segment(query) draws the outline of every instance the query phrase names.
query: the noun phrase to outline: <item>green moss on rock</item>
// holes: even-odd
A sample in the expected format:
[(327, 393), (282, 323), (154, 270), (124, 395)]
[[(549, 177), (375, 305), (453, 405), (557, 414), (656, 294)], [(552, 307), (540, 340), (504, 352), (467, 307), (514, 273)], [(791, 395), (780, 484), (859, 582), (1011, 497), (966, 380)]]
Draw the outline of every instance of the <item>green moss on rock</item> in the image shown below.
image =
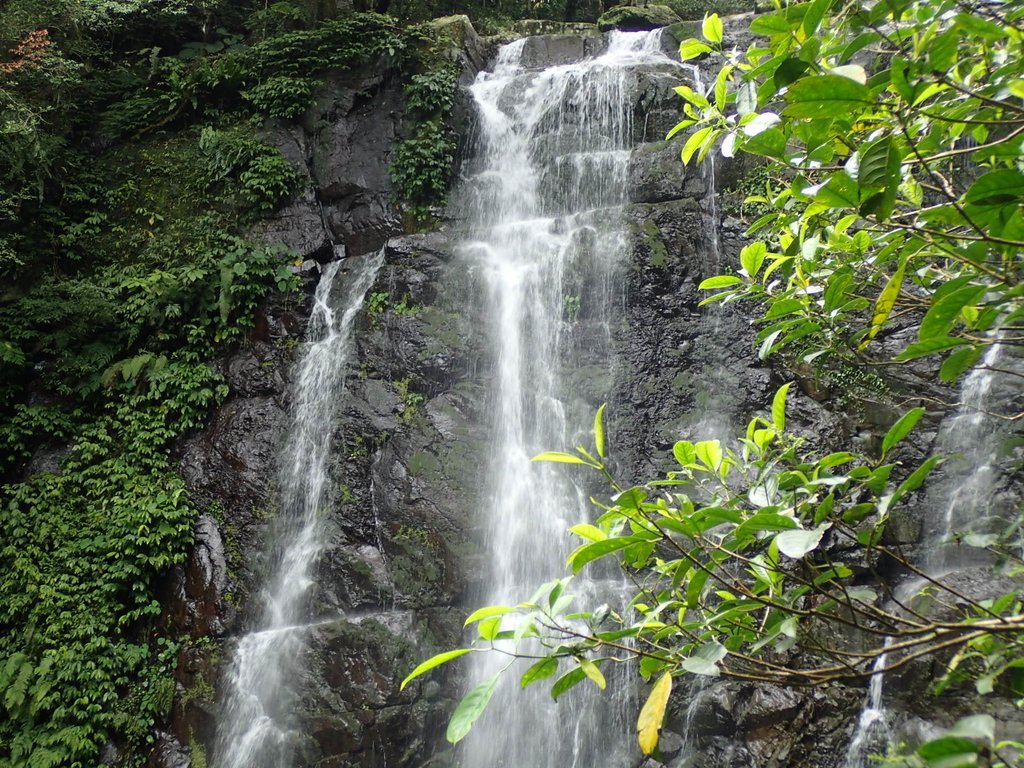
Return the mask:
[(607, 31), (615, 29), (626, 31), (643, 31), (671, 25), (681, 21), (678, 14), (666, 5), (649, 5), (645, 6), (616, 6), (604, 13), (598, 20), (598, 28), (602, 31)]
[(650, 253), (650, 262), (652, 266), (659, 268), (667, 268), (669, 257), (668, 251), (662, 239), (662, 234), (659, 228), (655, 222), (651, 220), (647, 220), (642, 223), (641, 229), (644, 239)]

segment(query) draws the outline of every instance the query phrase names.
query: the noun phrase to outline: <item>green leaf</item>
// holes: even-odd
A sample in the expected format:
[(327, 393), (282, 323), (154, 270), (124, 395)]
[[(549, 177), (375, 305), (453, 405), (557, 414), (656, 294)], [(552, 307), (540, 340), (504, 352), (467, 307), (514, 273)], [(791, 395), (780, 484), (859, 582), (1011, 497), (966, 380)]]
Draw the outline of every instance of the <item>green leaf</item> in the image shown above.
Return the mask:
[(400, 690), (404, 688), (407, 684), (424, 673), (433, 669), (449, 661), (476, 650), (472, 648), (464, 648), (445, 652), (436, 655), (418, 665), (402, 682), (400, 686)]
[(825, 15), (831, 6), (833, 0), (813, 0), (807, 10), (804, 16), (803, 25), (804, 34), (809, 38), (814, 36)]
[(854, 64), (848, 64), (839, 66), (830, 69), (830, 74), (838, 75), (852, 80), (861, 84), (867, 84), (867, 74), (862, 66)]
[(763, 320), (774, 320), (799, 311), (805, 307), (805, 303), (798, 299), (781, 298), (773, 302), (764, 316)]
[(695, 450), (697, 459), (710, 469), (717, 471), (721, 466), (723, 459), (723, 452), (719, 440), (709, 440), (695, 443)]
[(749, 518), (735, 530), (735, 536), (739, 538), (752, 533), (764, 531), (782, 531), (793, 530), (797, 528), (797, 524), (793, 518), (770, 512), (759, 512)]
[(940, 379), (947, 383), (952, 383), (959, 379), (966, 371), (973, 367), (983, 352), (983, 346), (977, 345), (958, 350), (950, 355), (943, 363), (940, 369)]
[(921, 465), (899, 485), (894, 493), (890, 505), (894, 504), (908, 494), (921, 486), (934, 468), (942, 461), (941, 457), (933, 456), (928, 459)]
[(582, 658), (578, 659), (580, 666), (587, 678), (591, 680), (599, 689), (604, 690), (607, 684), (604, 676), (597, 665), (591, 660)]
[(859, 188), (845, 171), (840, 171), (831, 175), (828, 181), (817, 190), (814, 197), (815, 201), (824, 205), (835, 208), (858, 208), (861, 200)]
[(774, 343), (782, 333), (784, 329), (778, 329), (769, 334), (763, 341), (758, 351), (758, 358), (761, 360), (765, 360), (771, 353)]
[(609, 538), (604, 540), (585, 544), (575, 550), (569, 557), (567, 561), (574, 573), (578, 573), (586, 564), (614, 553), (632, 545), (651, 540), (645, 537), (635, 536)]
[(586, 678), (585, 673), (582, 667), (577, 667), (562, 675), (551, 688), (551, 695), (553, 699), (557, 701), (560, 696)]
[(782, 34), (790, 34), (792, 27), (791, 23), (784, 17), (778, 14), (767, 14), (758, 16), (751, 21), (749, 28), (751, 33), (755, 35), (768, 36), (772, 36)]
[(704, 142), (714, 129), (711, 125), (696, 131), (688, 137), (681, 152), (681, 159), (684, 164), (688, 164), (692, 157), (701, 147)]
[(857, 177), (858, 183), (863, 187), (882, 187), (890, 185), (897, 185), (899, 180), (898, 175), (902, 157), (891, 137), (885, 136), (868, 145), (861, 151)]
[(645, 703), (640, 712), (637, 723), (639, 745), (643, 754), (648, 755), (652, 754), (657, 747), (659, 736), (672, 688), (672, 678), (670, 672), (665, 672), (654, 685)]
[(1019, 201), (1024, 198), (1024, 175), (1017, 170), (1001, 169), (986, 173), (977, 179), (968, 190), (964, 199), (968, 204), (982, 206), (1005, 205)]
[(976, 739), (991, 743), (995, 738), (995, 720), (991, 715), (979, 714), (962, 718), (945, 734), (949, 736), (957, 736), (972, 739)]
[(893, 359), (902, 362), (916, 359), (940, 352), (943, 352), (968, 343), (965, 339), (949, 337), (941, 337), (928, 339), (910, 345), (902, 352)]
[(980, 747), (968, 738), (944, 736), (921, 745), (916, 754), (937, 768), (966, 768), (977, 764), (977, 753)]
[(711, 566), (706, 566), (708, 567), (695, 569), (687, 584), (686, 595), (686, 602), (688, 607), (693, 608), (698, 606), (706, 584), (711, 575)]
[(921, 322), (918, 334), (919, 341), (924, 341), (931, 338), (947, 336), (957, 318), (965, 307), (973, 305), (983, 298), (984, 294), (989, 290), (988, 286), (982, 285), (968, 284), (941, 297), (936, 296)]
[(680, 441), (675, 443), (673, 449), (673, 453), (678, 463), (683, 467), (696, 463), (696, 452), (693, 443), (689, 441)]
[(486, 606), (475, 611), (464, 621), (464, 628), (475, 622), (484, 619), (508, 614), (516, 611), (515, 607), (503, 606)]
[(741, 266), (749, 278), (754, 279), (759, 272), (767, 256), (767, 248), (764, 243), (756, 242), (742, 248), (740, 258)]
[(785, 156), (787, 145), (787, 137), (782, 131), (776, 128), (769, 128), (753, 136), (746, 138), (743, 143), (743, 148), (746, 152), (773, 158), (781, 159)]
[(522, 676), (520, 680), (521, 687), (525, 688), (535, 682), (552, 677), (556, 673), (558, 666), (558, 659), (555, 657), (548, 657), (537, 662), (527, 669)]
[(858, 182), (863, 193), (874, 187), (881, 187), (883, 191), (867, 197), (860, 210), (861, 214), (865, 216), (873, 215), (880, 221), (887, 220), (892, 213), (901, 181), (902, 152), (890, 137), (886, 136), (868, 145), (862, 152), (858, 172)]
[(718, 663), (727, 656), (728, 652), (724, 645), (716, 641), (712, 641), (701, 646), (694, 655), (681, 661), (680, 666), (687, 671), (696, 674), (714, 677), (719, 676), (720, 672)]
[(832, 118), (848, 114), (871, 104), (870, 90), (864, 85), (841, 75), (820, 75), (803, 78), (791, 85), (786, 95), (787, 105), (783, 111), (784, 115), (795, 118), (822, 119)]
[(705, 43), (695, 39), (689, 39), (684, 41), (680, 44), (679, 53), (681, 61), (687, 61), (711, 52), (713, 48)]
[(606, 448), (603, 416), (606, 405), (606, 402), (598, 408), (594, 421), (594, 428), (595, 444), (598, 455), (602, 460), (606, 456), (605, 452)]
[(478, 634), (480, 638), (486, 641), (494, 641), (501, 630), (502, 616), (498, 615), (481, 620), (478, 625)]
[(882, 443), (881, 454), (883, 458), (887, 455), (889, 451), (905, 437), (916, 425), (925, 412), (925, 408), (919, 407), (911, 410), (905, 414), (889, 429), (884, 438)]
[(533, 457), (530, 461), (537, 462), (548, 462), (574, 464), (584, 465), (597, 468), (597, 465), (575, 455), (562, 452), (544, 452)]
[(705, 16), (702, 25), (702, 33), (703, 37), (713, 43), (720, 44), (722, 43), (724, 31), (723, 24), (717, 13), (713, 13)]
[(875, 338), (887, 320), (896, 304), (903, 282), (907, 262), (903, 260), (894, 274), (890, 277), (885, 286), (876, 299), (871, 325), (866, 339), (861, 345), (861, 349), (867, 347), (871, 339)]
[(697, 656), (694, 656), (684, 659), (680, 662), (680, 666), (685, 670), (691, 673), (711, 677), (716, 677), (720, 675), (720, 670), (717, 664), (707, 659)]
[(449, 722), (446, 734), (446, 738), (450, 743), (455, 744), (462, 740), (469, 732), (473, 724), (482, 714), (493, 695), (500, 677), (500, 672), (471, 689), (458, 705)]
[(791, 57), (782, 62), (775, 71), (773, 77), (773, 82), (776, 88), (780, 89), (788, 85), (797, 80), (804, 75), (810, 66), (809, 62), (803, 60), (795, 57)]
[(715, 82), (714, 92), (716, 108), (721, 112), (725, 111), (728, 94), (728, 81), (733, 69), (733, 65), (725, 65), (719, 72)]
[(578, 524), (571, 527), (569, 531), (590, 541), (602, 541), (608, 538), (607, 534), (602, 530), (591, 524)]
[(699, 290), (707, 290), (728, 287), (740, 284), (743, 282), (741, 278), (731, 275), (720, 275), (707, 278), (700, 283), (698, 287)]
[(806, 530), (802, 529), (785, 531), (776, 536), (775, 540), (780, 552), (794, 559), (800, 559), (817, 548), (826, 530), (831, 527), (831, 523), (825, 522), (812, 529)]
[(785, 425), (786, 401), (791, 382), (781, 386), (774, 396), (771, 408), (773, 425), (778, 432), (784, 432)]

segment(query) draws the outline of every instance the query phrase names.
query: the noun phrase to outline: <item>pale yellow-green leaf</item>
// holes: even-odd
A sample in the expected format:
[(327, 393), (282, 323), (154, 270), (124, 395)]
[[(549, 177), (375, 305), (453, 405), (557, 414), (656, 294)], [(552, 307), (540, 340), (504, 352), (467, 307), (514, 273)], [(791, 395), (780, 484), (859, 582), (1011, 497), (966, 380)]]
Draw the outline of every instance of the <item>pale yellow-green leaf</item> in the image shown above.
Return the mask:
[(655, 684), (639, 715), (637, 724), (639, 745), (643, 754), (650, 755), (655, 751), (657, 744), (672, 686), (672, 680), (671, 673), (666, 672)]
[(695, 452), (698, 460), (710, 469), (717, 471), (721, 465), (724, 457), (720, 442), (716, 440), (700, 441), (695, 444)]
[(602, 541), (608, 538), (607, 534), (599, 528), (591, 524), (583, 524), (573, 525), (569, 530), (573, 533), (592, 542)]
[(596, 449), (599, 457), (605, 458), (606, 454), (605, 451), (606, 447), (604, 425), (603, 416), (606, 404), (602, 404), (599, 408), (595, 416), (594, 425), (594, 432)]
[(781, 387), (776, 393), (773, 399), (772, 408), (772, 421), (775, 428), (778, 432), (784, 432), (785, 426), (786, 400), (791, 384), (787, 383)]
[(515, 607), (505, 606), (487, 606), (474, 611), (465, 621), (464, 626), (468, 626), (477, 621), (495, 616), (504, 615), (515, 611)]
[(679, 54), (681, 61), (687, 61), (707, 53), (713, 50), (710, 45), (694, 39), (684, 40), (680, 45)]
[(418, 665), (402, 682), (400, 686), (400, 690), (404, 688), (407, 684), (420, 675), (445, 663), (475, 650), (471, 648), (465, 648), (444, 652), (436, 655)]
[(688, 164), (693, 155), (700, 149), (703, 143), (712, 132), (713, 128), (710, 126), (706, 126), (690, 135), (685, 144), (681, 152), (681, 159), (684, 164)]
[(580, 659), (579, 663), (584, 673), (599, 689), (604, 690), (606, 687), (606, 681), (598, 666), (593, 662), (587, 659)]
[(895, 305), (903, 282), (906, 262), (902, 261), (895, 273), (890, 278), (876, 300), (872, 323), (867, 338), (861, 345), (861, 349), (865, 348), (878, 333), (890, 315)]
[(552, 451), (541, 453), (533, 457), (530, 461), (539, 462), (543, 461), (548, 462), (574, 464), (578, 464), (588, 466), (595, 466), (590, 462), (573, 454)]
[(713, 43), (719, 44), (723, 41), (724, 29), (723, 23), (717, 13), (713, 13), (705, 16), (702, 25), (702, 34), (704, 38)]
[(831, 74), (839, 75), (855, 81), (863, 85), (867, 83), (867, 74), (863, 67), (853, 64), (837, 66), (830, 71)]

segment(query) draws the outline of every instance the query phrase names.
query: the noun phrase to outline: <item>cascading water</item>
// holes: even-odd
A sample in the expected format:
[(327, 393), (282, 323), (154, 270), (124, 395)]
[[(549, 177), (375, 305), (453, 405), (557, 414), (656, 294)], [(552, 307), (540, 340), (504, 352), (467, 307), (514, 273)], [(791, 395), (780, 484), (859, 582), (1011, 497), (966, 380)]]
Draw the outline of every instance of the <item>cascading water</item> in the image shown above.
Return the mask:
[[(732, 390), (735, 376), (720, 352), (725, 345), (724, 308), (720, 303), (712, 303), (703, 309), (700, 320), (702, 329), (696, 342), (702, 347), (698, 355), (703, 364), (698, 366), (694, 378), (697, 405), (689, 415), (685, 427), (687, 439), (706, 440), (717, 439), (725, 443), (734, 438), (732, 417), (735, 411), (723, 397)], [(707, 190), (702, 205), (707, 234), (702, 252), (700, 280), (723, 272), (720, 229), (721, 221), (717, 190), (717, 149), (710, 152), (700, 166)], [(706, 92), (699, 65), (682, 65), (692, 78), (694, 90), (701, 95)]]
[(351, 328), (383, 259), (383, 254), (360, 258), (349, 274), (337, 309), (332, 294), (341, 261), (326, 264), (316, 291), (307, 337), (297, 365), (291, 427), (279, 462), (280, 512), (274, 526), (275, 566), (262, 591), (262, 615), (255, 630), (240, 639), (231, 663), (215, 764), (220, 768), (285, 768), (291, 764), (293, 738), (291, 717), (293, 693), (289, 688), (306, 642), (306, 632), (315, 622), (307, 605), (311, 569), (321, 549), (320, 520), (331, 506), (330, 457), (333, 416), (343, 392), (346, 364), (352, 351)]
[[(961, 540), (967, 536), (982, 536), (1004, 530), (1014, 522), (1015, 510), (1001, 508), (996, 498), (1005, 468), (1000, 461), (1015, 424), (991, 411), (1010, 407), (1020, 410), (1020, 359), (1005, 354), (1001, 344), (992, 344), (981, 362), (963, 381), (958, 411), (942, 425), (934, 450), (935, 454), (950, 458), (926, 495), (925, 508), (931, 512), (923, 536), (924, 570), (931, 578), (940, 579), (946, 574), (991, 561), (984, 550), (965, 545)], [(865, 703), (846, 756), (845, 768), (866, 768), (873, 764), (868, 756), (891, 739), (893, 726), (884, 704), (884, 668), (888, 657), (884, 653), (875, 663)], [(908, 599), (926, 584), (924, 579), (916, 579), (899, 590)], [(1007, 370), (998, 370), (1001, 359)]]
[[(857, 727), (848, 747), (844, 763), (845, 768), (869, 768), (876, 763), (869, 757), (879, 746), (883, 747), (891, 739), (891, 729), (883, 702), (884, 676), (883, 670), (888, 660), (888, 654), (884, 653), (877, 658), (873, 667), (867, 697), (859, 718)], [(890, 647), (891, 638), (886, 638), (885, 647)]]
[(926, 534), (931, 543), (925, 569), (933, 576), (977, 563), (984, 558), (981, 550), (960, 543), (963, 536), (996, 533), (1011, 523), (1015, 510), (1000, 508), (995, 498), (1006, 467), (1000, 462), (1014, 425), (995, 412), (1014, 406), (1013, 400), (1021, 397), (1019, 370), (1022, 362), (999, 344), (993, 344), (986, 352), (981, 362), (964, 380), (957, 414), (944, 425), (937, 442), (936, 453), (950, 457), (943, 469), (943, 475), (927, 498), (936, 513)]
[[(663, 67), (670, 62), (660, 51), (658, 33), (611, 33), (604, 54), (573, 64), (532, 71), (521, 64), (528, 39), (504, 46), (492, 73), (482, 73), (471, 88), (479, 118), (475, 163), (464, 187), (470, 214), (470, 233), (461, 250), (483, 285), (495, 364), (491, 397), (495, 436), (489, 501), (483, 505), (490, 562), (488, 584), (481, 598), (489, 603), (510, 604), (526, 599), (539, 583), (563, 574), (570, 543), (565, 527), (589, 513), (586, 493), (566, 480), (566, 472), (529, 462), (533, 454), (583, 442), (595, 409), (610, 389), (609, 354), (614, 280), (625, 243), (621, 213), (633, 131), (632, 98), (639, 71), (648, 66)], [(513, 768), (596, 768), (624, 764), (613, 750), (627, 744), (619, 706), (573, 690), (574, 701), (554, 705), (542, 685), (522, 693), (513, 674), (505, 674), (505, 682), (465, 744), (460, 763), (467, 768), (494, 766)], [(472, 671), (475, 679), (488, 677), (497, 669), (485, 659)], [(573, 591), (597, 594), (601, 588), (578, 580)]]

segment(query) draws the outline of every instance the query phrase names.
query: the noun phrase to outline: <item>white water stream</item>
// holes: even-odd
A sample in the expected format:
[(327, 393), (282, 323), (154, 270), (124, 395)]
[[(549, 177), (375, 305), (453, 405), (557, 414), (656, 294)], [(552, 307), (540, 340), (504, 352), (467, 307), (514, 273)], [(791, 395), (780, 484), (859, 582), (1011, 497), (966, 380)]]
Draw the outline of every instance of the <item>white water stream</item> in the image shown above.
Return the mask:
[[(946, 574), (984, 563), (991, 564), (991, 557), (982, 549), (972, 547), (963, 542), (964, 537), (1000, 532), (1013, 522), (1015, 510), (1001, 509), (996, 497), (1008, 465), (1002, 461), (1005, 445), (1014, 425), (992, 412), (1004, 409), (1020, 396), (1019, 372), (1020, 360), (1005, 356), (1000, 344), (992, 344), (979, 364), (963, 381), (957, 412), (943, 422), (933, 453), (949, 458), (927, 492), (923, 506), (930, 516), (925, 521), (921, 547), (925, 555), (923, 566), (928, 576), (939, 580)], [(875, 663), (864, 707), (848, 749), (844, 768), (868, 768), (875, 764), (870, 755), (883, 749), (893, 734), (893, 724), (884, 704), (884, 674), (878, 671), (886, 665), (887, 655), (883, 654)], [(925, 584), (924, 579), (918, 579), (900, 589), (908, 598)], [(1002, 372), (996, 370), (1001, 363), (1010, 370)]]
[[(577, 63), (532, 70), (522, 65), (526, 39), (501, 48), (494, 70), (480, 75), (471, 89), (478, 111), (477, 147), (464, 189), (469, 213), (469, 236), (460, 251), (481, 282), (495, 365), (490, 391), (494, 450), (488, 474), (492, 484), (482, 510), (488, 552), (487, 583), (479, 598), (488, 604), (514, 604), (528, 598), (537, 585), (565, 574), (564, 561), (573, 544), (565, 528), (590, 514), (586, 492), (569, 481), (565, 467), (530, 463), (534, 454), (592, 442), (589, 432), (595, 409), (609, 395), (611, 326), (625, 244), (623, 212), (629, 154), (634, 142), (632, 108), (638, 75), (644, 68), (670, 65), (656, 33), (611, 33), (604, 53)], [(514, 669), (465, 743), (458, 760), (466, 768), (609, 768), (626, 764), (624, 756), (614, 750), (629, 746), (621, 707), (586, 681), (555, 705), (544, 683), (522, 693)], [(585, 582), (581, 575), (572, 590), (594, 596), (618, 586), (615, 579), (603, 585)], [(472, 669), (470, 685), (494, 673), (501, 660), (484, 659)], [(627, 687), (610, 685), (625, 696)]]
[(322, 547), (320, 519), (329, 510), (333, 498), (329, 474), (333, 417), (343, 393), (346, 364), (353, 350), (351, 328), (384, 257), (383, 253), (359, 259), (351, 271), (344, 274), (344, 284), (335, 296), (334, 285), (342, 262), (336, 261), (324, 266), (308, 327), (307, 342), (301, 350), (293, 387), (292, 421), (279, 463), (280, 509), (272, 530), (275, 561), (258, 603), (264, 607), (255, 629), (240, 639), (227, 674), (228, 682), (214, 765), (220, 768), (288, 768), (292, 763), (294, 691), (289, 686), (295, 679), (309, 628), (314, 625), (307, 603), (311, 569)]

